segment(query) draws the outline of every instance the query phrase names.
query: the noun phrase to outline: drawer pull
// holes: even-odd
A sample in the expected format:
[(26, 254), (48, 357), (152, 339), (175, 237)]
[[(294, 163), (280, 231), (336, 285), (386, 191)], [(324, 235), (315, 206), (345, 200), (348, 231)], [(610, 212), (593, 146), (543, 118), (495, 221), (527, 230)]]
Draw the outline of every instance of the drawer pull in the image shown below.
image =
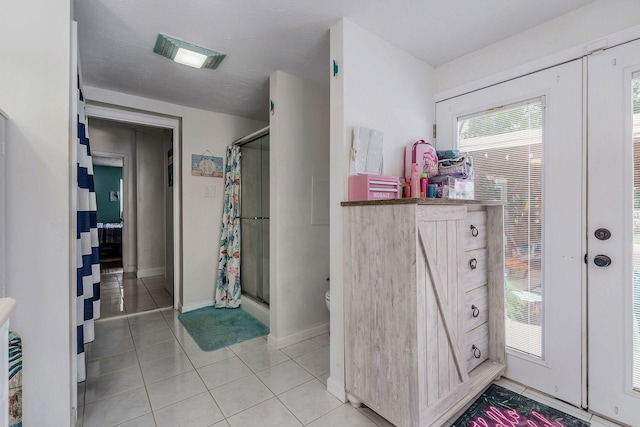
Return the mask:
[(469, 265), (472, 270), (473, 270), (477, 268), (477, 260), (476, 258), (472, 258), (469, 262)]
[(473, 354), (474, 358), (479, 359), (481, 356), (481, 350), (475, 345), (472, 346)]
[(479, 229), (472, 224), (470, 226), (472, 236), (475, 237), (477, 237), (479, 233)]
[(480, 311), (478, 307), (474, 304), (471, 308), (472, 308), (472, 314), (473, 318), (477, 318), (479, 315)]

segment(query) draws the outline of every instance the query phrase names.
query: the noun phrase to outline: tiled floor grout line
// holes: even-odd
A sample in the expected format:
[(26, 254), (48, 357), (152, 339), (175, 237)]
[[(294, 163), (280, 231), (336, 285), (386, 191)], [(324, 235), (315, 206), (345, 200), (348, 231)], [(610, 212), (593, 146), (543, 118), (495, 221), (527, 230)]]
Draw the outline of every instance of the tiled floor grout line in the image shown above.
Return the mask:
[[(138, 350), (135, 340), (133, 340), (133, 331), (131, 327), (132, 326), (130, 322), (127, 316), (127, 323), (129, 327), (129, 331), (132, 337), (134, 345), (134, 350), (143, 381), (143, 384), (149, 405), (150, 412), (153, 419), (154, 426), (158, 426), (157, 425), (153, 408), (151, 405), (151, 401), (148, 390), (146, 381), (144, 375), (142, 371), (142, 364), (139, 357)], [(120, 424), (122, 424), (133, 420), (128, 420)], [(164, 319), (162, 315), (160, 316)]]
[[(195, 364), (187, 349), (190, 349), (189, 342), (184, 337), (190, 337), (190, 335), (184, 335), (182, 341), (178, 339), (179, 325), (175, 312), (170, 306), (165, 308), (159, 308), (141, 313), (123, 315), (127, 323), (128, 332), (133, 342), (133, 350), (136, 354), (136, 360), (140, 369), (153, 423), (157, 426), (156, 417), (156, 412), (151, 405), (151, 400), (149, 395), (148, 386), (164, 379), (160, 379), (148, 384), (144, 374), (142, 372), (142, 363), (138, 351), (148, 346), (156, 345), (161, 343), (148, 344), (140, 347), (134, 338), (133, 326), (129, 320), (141, 314), (148, 314), (154, 312), (158, 312), (162, 320), (159, 324), (158, 330), (163, 330), (165, 326), (171, 331), (171, 335), (184, 355), (188, 358), (189, 364), (200, 380), (205, 385), (206, 391), (213, 401), (222, 417), (218, 422), (224, 421), (229, 423), (229, 419), (264, 403), (274, 397), (296, 421), (303, 425), (307, 426), (332, 413), (348, 403), (347, 402), (311, 420), (305, 424), (282, 400), (281, 396), (296, 388), (310, 383), (314, 380), (318, 380), (322, 383), (321, 377), (327, 374), (323, 373), (317, 375), (306, 368), (296, 360), (306, 355), (322, 349), (329, 345), (323, 345), (311, 338), (309, 339), (320, 346), (297, 355), (294, 359), (282, 349), (277, 350), (286, 356), (284, 360), (259, 370), (254, 370), (241, 356), (264, 349), (264, 344), (260, 343), (258, 347), (247, 351), (241, 351), (241, 347), (233, 350), (232, 346), (222, 347), (228, 349), (230, 354), (241, 361), (242, 363), (250, 372), (247, 376), (222, 384), (211, 389), (207, 386), (205, 381), (199, 370), (208, 366), (228, 360), (230, 357), (211, 363), (207, 364), (198, 368)], [(222, 387), (233, 382), (247, 377), (252, 375), (255, 376), (261, 384), (269, 390), (273, 396), (261, 401), (227, 417), (222, 411), (212, 392), (215, 388)], [(278, 394), (268, 386), (266, 382), (258, 375), (261, 373), (293, 360), (297, 367), (302, 368), (302, 370), (312, 376), (301, 383), (282, 391)], [(599, 422), (600, 418), (590, 412), (582, 410), (567, 403), (555, 400), (553, 397), (527, 387), (523, 386), (517, 388), (523, 388), (518, 394), (523, 395), (527, 393), (536, 393), (530, 398), (575, 416), (576, 415), (568, 411), (571, 407), (577, 413), (582, 413), (581, 419), (587, 422), (594, 422), (596, 417)], [(356, 409), (360, 415), (364, 416), (367, 420), (376, 425), (381, 426), (380, 421), (371, 417), (369, 412)], [(87, 388), (86, 381), (83, 390), (83, 405), (78, 407), (82, 409), (83, 414), (82, 421), (86, 421), (86, 400)], [(159, 410), (174, 405), (194, 397), (194, 395), (186, 398), (157, 409)], [(89, 404), (94, 404), (104, 399), (127, 392), (132, 390), (126, 390), (110, 396), (106, 396)], [(149, 414), (145, 414), (121, 423), (125, 424), (140, 418), (146, 417)], [(112, 355), (104, 356), (94, 360), (115, 356), (123, 352)], [(267, 348), (273, 348), (267, 342), (266, 344)], [(570, 406), (563, 409), (562, 404)], [(534, 399), (539, 394), (541, 399)], [(89, 348), (88, 355), (92, 352)], [(185, 372), (170, 377), (181, 375)], [(155, 332), (155, 328), (150, 332)], [(558, 406), (553, 404), (558, 402)], [(188, 334), (185, 328), (184, 332)], [(521, 385), (513, 383), (517, 386)], [(167, 344), (171, 341), (166, 341)]]
[[(198, 369), (220, 362), (228, 359), (223, 359), (219, 361), (197, 368), (189, 355), (186, 344), (182, 341), (178, 339), (176, 323), (174, 323), (176, 318), (173, 313), (172, 307), (159, 307), (155, 309), (139, 313), (126, 313), (121, 316), (112, 317), (114, 319), (121, 317), (126, 318), (127, 322), (128, 332), (133, 342), (133, 350), (136, 354), (136, 359), (141, 372), (143, 383), (147, 397), (154, 424), (157, 425), (156, 421), (154, 408), (151, 405), (151, 401), (148, 390), (147, 380), (142, 372), (142, 365), (138, 351), (143, 348), (152, 345), (156, 345), (158, 343), (141, 346), (138, 344), (134, 338), (135, 335), (144, 335), (142, 334), (134, 334), (132, 323), (130, 321), (131, 318), (136, 317), (141, 314), (149, 314), (153, 312), (159, 312), (164, 324), (171, 332), (173, 338), (188, 360), (190, 365), (195, 373), (205, 386), (207, 391), (224, 419), (228, 423), (230, 418), (265, 402), (271, 399), (270, 397), (264, 401), (243, 409), (243, 410), (228, 417), (223, 413), (218, 403), (213, 396), (212, 389), (208, 388)], [(296, 416), (274, 391), (270, 389), (268, 385), (257, 375), (259, 373), (289, 361), (292, 361), (305, 372), (307, 372), (311, 377), (309, 380), (283, 391), (279, 394), (283, 394), (295, 388), (311, 382), (315, 380), (321, 381), (319, 377), (327, 373), (316, 375), (303, 366), (294, 358), (285, 353), (282, 349), (279, 350), (287, 359), (273, 365), (265, 367), (265, 368), (258, 371), (254, 371), (241, 356), (258, 350), (263, 346), (243, 352), (238, 349), (230, 348), (233, 346), (227, 346), (227, 347), (233, 356), (240, 360), (244, 366), (246, 366), (251, 373), (246, 376), (255, 376), (272, 394), (285, 409), (291, 415), (299, 422), (304, 425), (300, 419)], [(295, 355), (298, 358), (327, 346), (312, 340), (314, 342), (319, 345), (317, 348)], [(306, 424), (307, 425), (339, 408), (335, 408), (330, 411), (318, 417)], [(146, 414), (139, 417), (124, 421), (123, 424), (145, 416)], [(170, 406), (181, 402), (187, 399), (187, 398), (166, 406)], [(83, 405), (83, 422), (84, 420), (84, 411), (86, 404), (86, 400)], [(118, 354), (122, 354), (125, 352), (107, 356), (103, 358), (114, 356)], [(86, 395), (86, 382), (85, 384), (84, 392)], [(164, 379), (161, 379), (150, 384), (153, 384)], [(143, 282), (146, 289), (146, 283)], [(163, 329), (163, 327), (157, 329), (159, 330)], [(108, 321), (110, 318), (104, 319)], [(174, 376), (181, 375), (182, 374), (177, 374)], [(225, 385), (223, 383), (220, 387)], [(265, 340), (266, 345), (268, 345)], [(158, 408), (159, 410), (163, 408)]]

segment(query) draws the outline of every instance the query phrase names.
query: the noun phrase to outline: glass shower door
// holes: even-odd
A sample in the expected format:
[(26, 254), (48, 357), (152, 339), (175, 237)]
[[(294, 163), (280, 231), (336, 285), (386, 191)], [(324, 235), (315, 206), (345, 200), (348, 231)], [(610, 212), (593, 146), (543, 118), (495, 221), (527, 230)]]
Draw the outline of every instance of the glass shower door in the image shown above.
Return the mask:
[(240, 218), (241, 232), (241, 279), (242, 293), (247, 296), (267, 305), (269, 304), (269, 147), (269, 135), (265, 135), (241, 146), (242, 183), (241, 192), (241, 214)]

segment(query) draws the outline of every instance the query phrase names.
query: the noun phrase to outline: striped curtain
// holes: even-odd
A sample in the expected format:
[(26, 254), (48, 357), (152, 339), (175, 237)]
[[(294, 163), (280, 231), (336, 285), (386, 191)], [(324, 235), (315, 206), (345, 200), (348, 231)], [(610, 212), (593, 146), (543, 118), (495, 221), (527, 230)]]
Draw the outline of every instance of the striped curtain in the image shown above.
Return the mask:
[(241, 304), (240, 267), (240, 227), (239, 223), (241, 179), (240, 161), (241, 157), (240, 146), (232, 145), (227, 148), (226, 156), (225, 183), (225, 191), (221, 230), (218, 271), (215, 293), (215, 308), (238, 308)]
[(77, 278), (77, 351), (78, 383), (86, 379), (85, 352), (85, 344), (95, 340), (94, 321), (100, 317), (100, 272), (97, 223), (97, 208), (94, 187), (93, 167), (86, 123), (85, 106), (80, 77), (78, 75), (77, 156), (77, 229), (76, 256)]

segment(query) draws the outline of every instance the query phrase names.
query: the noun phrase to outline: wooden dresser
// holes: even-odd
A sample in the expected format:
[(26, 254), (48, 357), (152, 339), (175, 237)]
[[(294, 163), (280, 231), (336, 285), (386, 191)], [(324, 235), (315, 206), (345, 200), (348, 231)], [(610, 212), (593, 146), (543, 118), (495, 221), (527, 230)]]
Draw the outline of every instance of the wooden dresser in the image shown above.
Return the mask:
[(462, 201), (438, 199), (400, 199), (388, 201), (343, 202), (345, 355), (346, 391), (352, 403), (362, 402), (396, 426), (441, 426), (474, 399), (495, 379), (501, 376), (505, 368), (503, 206), (497, 202)]

